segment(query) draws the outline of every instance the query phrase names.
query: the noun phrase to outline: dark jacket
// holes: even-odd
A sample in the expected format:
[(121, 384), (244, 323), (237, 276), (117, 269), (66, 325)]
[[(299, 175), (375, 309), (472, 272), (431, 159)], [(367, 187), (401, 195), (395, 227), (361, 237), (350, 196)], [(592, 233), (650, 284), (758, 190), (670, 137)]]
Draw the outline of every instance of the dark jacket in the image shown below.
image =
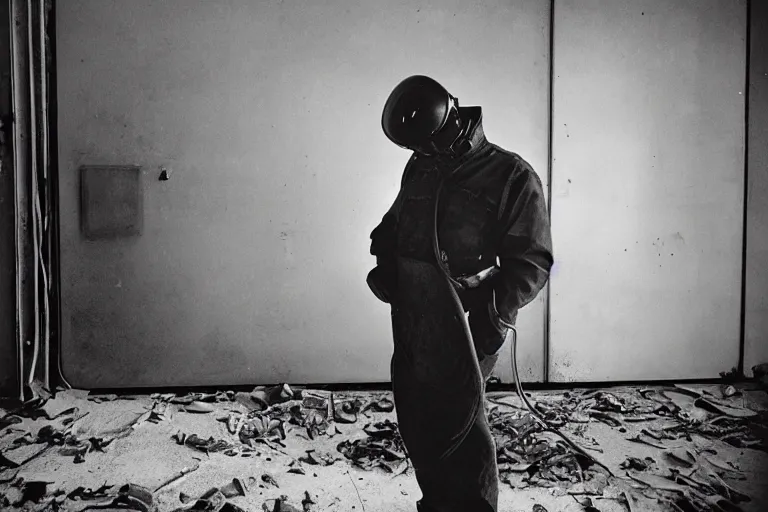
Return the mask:
[(472, 149), (460, 158), (426, 157), (414, 153), (405, 168), (400, 191), (393, 205), (371, 235), (371, 253), (377, 257), (379, 283), (384, 288), (394, 285), (393, 258), (398, 256), (438, 263), (433, 247), (436, 192), (440, 189), (437, 216), (437, 233), (442, 262), (453, 277), (474, 274), (500, 262), (501, 272), (486, 285), (474, 290), (463, 291), (459, 294), (465, 308), (470, 314), (470, 325), (475, 336), (498, 338), (499, 331), (492, 332), (487, 329), (493, 322), (488, 316), (488, 306), (495, 294), (495, 306), (501, 318), (514, 325), (519, 309), (532, 301), (547, 282), (553, 262), (551, 235), (545, 194), (540, 180), (529, 164), (518, 155), (504, 150), (486, 140), (482, 126), (482, 113), (479, 107), (461, 108), (462, 118), (474, 120), (474, 127), (471, 133)]

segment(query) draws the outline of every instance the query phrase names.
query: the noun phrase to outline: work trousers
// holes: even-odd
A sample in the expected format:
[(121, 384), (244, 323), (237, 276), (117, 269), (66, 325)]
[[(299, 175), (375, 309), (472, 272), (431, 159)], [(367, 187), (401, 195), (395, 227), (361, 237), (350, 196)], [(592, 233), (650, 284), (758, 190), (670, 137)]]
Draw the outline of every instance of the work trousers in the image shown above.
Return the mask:
[(498, 502), (498, 470), (496, 460), (496, 448), (488, 424), (484, 406), (485, 382), (493, 370), (498, 354), (484, 355), (475, 345), (461, 302), (451, 284), (435, 265), (414, 259), (397, 258), (398, 286), (392, 302), (392, 317), (394, 348), (391, 369), (395, 404), (401, 433), (423, 495), (421, 510), (442, 512), (475, 511), (496, 511)]

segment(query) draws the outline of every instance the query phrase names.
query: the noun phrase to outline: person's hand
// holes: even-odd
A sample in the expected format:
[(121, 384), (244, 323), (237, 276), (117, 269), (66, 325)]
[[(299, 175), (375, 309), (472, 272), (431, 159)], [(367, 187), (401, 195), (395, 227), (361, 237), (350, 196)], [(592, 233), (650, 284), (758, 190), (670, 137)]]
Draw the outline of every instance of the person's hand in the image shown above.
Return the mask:
[(500, 273), (500, 268), (497, 266), (492, 266), (476, 274), (457, 277), (456, 282), (464, 289), (472, 289), (477, 288), (487, 281), (494, 278), (498, 274)]

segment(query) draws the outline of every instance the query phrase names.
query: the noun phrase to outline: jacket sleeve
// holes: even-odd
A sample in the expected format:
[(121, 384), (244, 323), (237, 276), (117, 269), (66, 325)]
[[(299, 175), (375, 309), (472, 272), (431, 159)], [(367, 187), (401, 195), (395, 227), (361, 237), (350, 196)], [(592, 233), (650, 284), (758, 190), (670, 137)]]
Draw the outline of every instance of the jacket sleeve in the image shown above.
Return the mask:
[(386, 261), (393, 257), (396, 250), (396, 232), (403, 187), (405, 183), (406, 176), (415, 158), (416, 157), (412, 156), (405, 168), (402, 176), (400, 190), (392, 205), (383, 217), (381, 222), (374, 229), (370, 235), (371, 242), (370, 253), (377, 257), (377, 264), (381, 264), (383, 260)]
[(534, 300), (546, 283), (553, 264), (553, 256), (550, 225), (545, 195), (540, 179), (530, 167), (520, 166), (520, 172), (512, 176), (509, 191), (500, 222), (502, 234), (497, 254), (499, 259), (501, 271), (494, 286), (496, 311), (503, 320), (513, 323), (518, 310)]
[(390, 210), (384, 216), (382, 220), (370, 234), (371, 243), (370, 248), (370, 253), (377, 257), (377, 265), (385, 261), (394, 257), (396, 246), (396, 227), (397, 223), (395, 214)]
[(412, 157), (405, 169), (398, 194), (390, 208), (370, 235), (371, 242), (370, 253), (376, 257), (376, 265), (369, 273), (366, 280), (369, 287), (376, 297), (386, 303), (391, 303), (392, 295), (396, 290), (397, 274), (395, 262), (395, 257), (397, 249), (397, 230), (400, 206), (402, 198), (406, 175), (414, 158)]

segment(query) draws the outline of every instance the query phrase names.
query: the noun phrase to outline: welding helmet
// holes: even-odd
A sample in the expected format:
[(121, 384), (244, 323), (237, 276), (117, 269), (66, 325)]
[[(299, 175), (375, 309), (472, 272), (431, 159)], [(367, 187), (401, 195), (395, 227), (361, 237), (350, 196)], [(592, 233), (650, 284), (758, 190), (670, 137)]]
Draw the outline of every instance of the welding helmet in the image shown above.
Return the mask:
[(466, 139), (462, 140), (462, 124), (459, 115), (458, 99), (452, 96), (443, 86), (433, 79), (426, 76), (416, 75), (407, 78), (398, 84), (390, 94), (384, 106), (382, 117), (382, 128), (386, 136), (398, 146), (426, 155), (448, 154), (453, 155), (462, 154), (468, 150)]

